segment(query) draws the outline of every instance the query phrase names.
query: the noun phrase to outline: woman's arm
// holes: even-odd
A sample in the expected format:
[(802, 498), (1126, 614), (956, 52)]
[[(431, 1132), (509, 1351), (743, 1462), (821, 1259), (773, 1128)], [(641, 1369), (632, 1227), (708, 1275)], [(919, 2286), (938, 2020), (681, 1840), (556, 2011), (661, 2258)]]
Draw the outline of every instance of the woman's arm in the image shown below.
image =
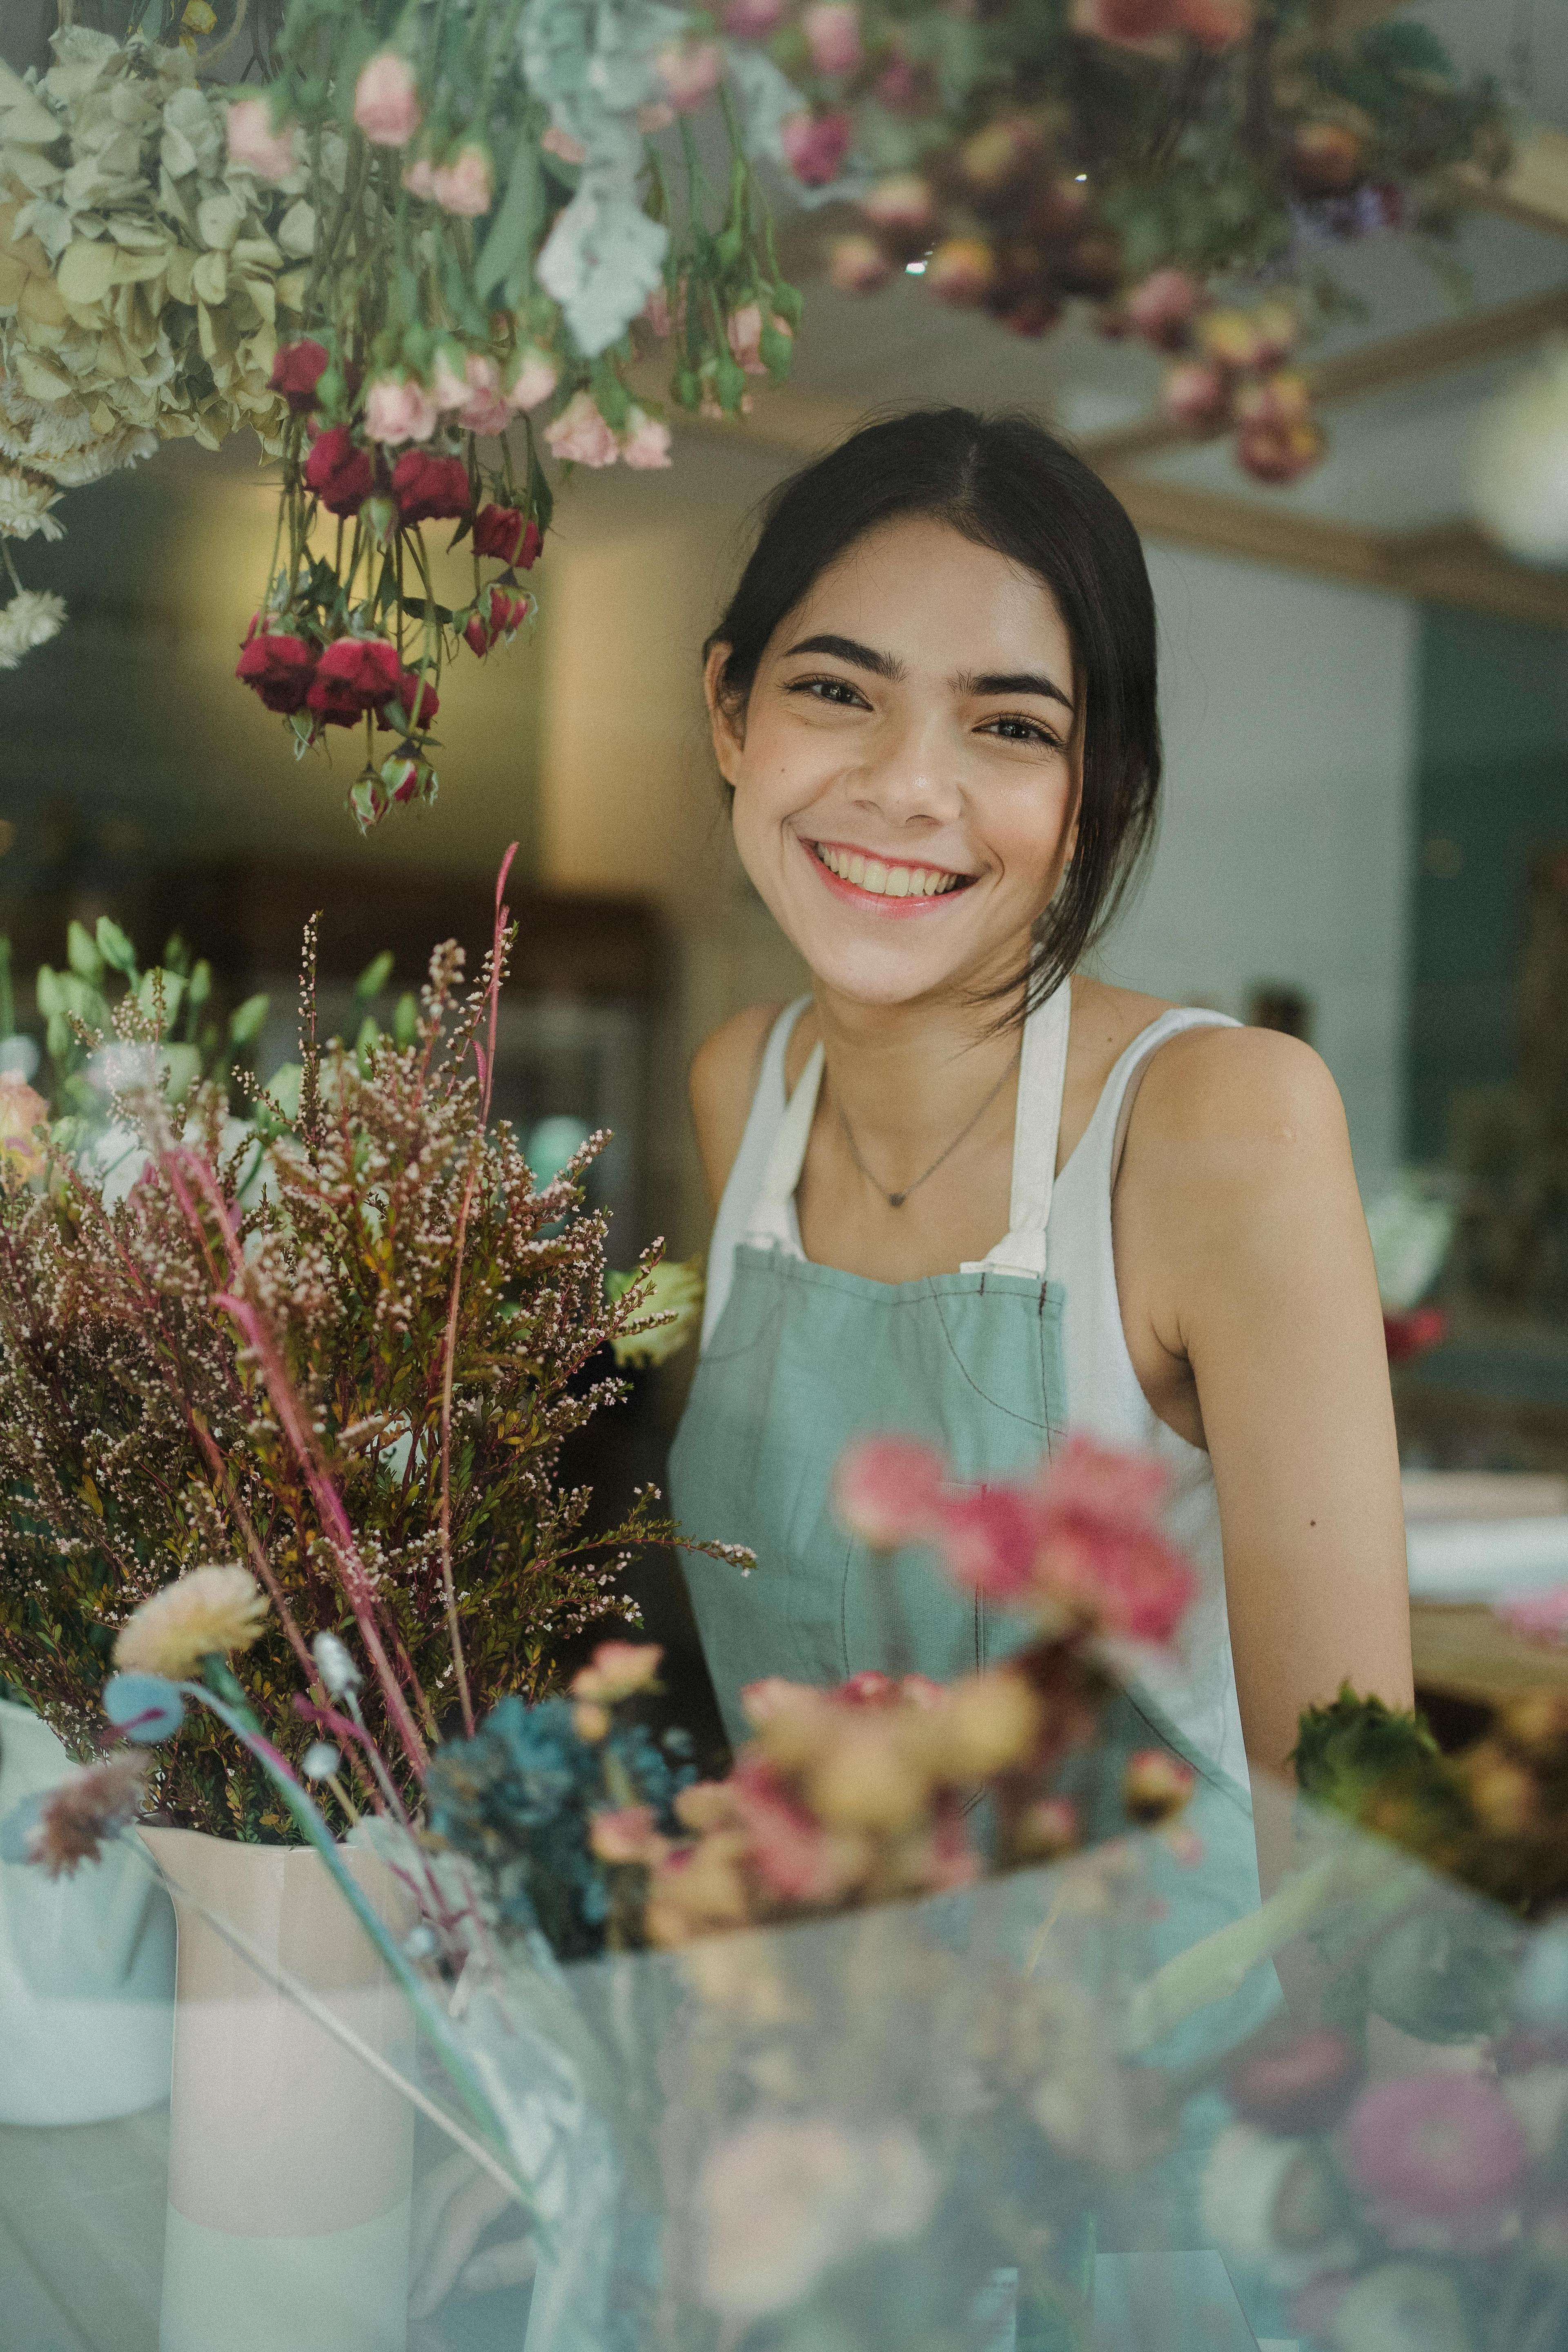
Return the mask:
[(1244, 1736), (1253, 1761), (1279, 1771), (1294, 1745), (1301, 1709), (1332, 1697), (1342, 1680), (1403, 1707), (1412, 1703), (1408, 1593), (1395, 1434), (1376, 1280), (1339, 1096), (1322, 1063), (1304, 1045), (1268, 1031), (1202, 1030), (1173, 1041), (1152, 1058), (1132, 1116), (1114, 1211), (1118, 1267), (1130, 1345), (1156, 1411), (1210, 1451), (1220, 1504), (1230, 1625)]

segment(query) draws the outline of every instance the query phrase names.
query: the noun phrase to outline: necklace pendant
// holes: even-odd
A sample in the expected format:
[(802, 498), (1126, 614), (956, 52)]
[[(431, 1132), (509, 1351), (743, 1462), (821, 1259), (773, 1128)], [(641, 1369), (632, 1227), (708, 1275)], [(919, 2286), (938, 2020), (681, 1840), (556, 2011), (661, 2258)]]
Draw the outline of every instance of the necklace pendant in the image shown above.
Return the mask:
[(887, 1194), (888, 1205), (891, 1208), (897, 1210), (903, 1206), (908, 1197), (907, 1191)]

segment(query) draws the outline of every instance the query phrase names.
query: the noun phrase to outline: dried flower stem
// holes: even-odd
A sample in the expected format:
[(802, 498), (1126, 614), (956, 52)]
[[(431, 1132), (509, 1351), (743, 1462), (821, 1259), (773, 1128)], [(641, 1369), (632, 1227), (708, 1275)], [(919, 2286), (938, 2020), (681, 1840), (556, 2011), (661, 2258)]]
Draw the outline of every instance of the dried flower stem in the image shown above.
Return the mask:
[(502, 894), (519, 845), (509, 845), (498, 874), (495, 896), (495, 918), (489, 976), (488, 1006), (489, 1016), (488, 1052), (473, 1043), (480, 1075), (481, 1107), (458, 1219), (450, 1301), (443, 1350), (440, 1428), (440, 1492), (439, 1535), (443, 1590), (454, 1670), (466, 1736), (472, 1738), (475, 1725), (458, 1612), (452, 1557), (450, 1457), (454, 1370), (468, 1224), (490, 1107), (508, 911)]

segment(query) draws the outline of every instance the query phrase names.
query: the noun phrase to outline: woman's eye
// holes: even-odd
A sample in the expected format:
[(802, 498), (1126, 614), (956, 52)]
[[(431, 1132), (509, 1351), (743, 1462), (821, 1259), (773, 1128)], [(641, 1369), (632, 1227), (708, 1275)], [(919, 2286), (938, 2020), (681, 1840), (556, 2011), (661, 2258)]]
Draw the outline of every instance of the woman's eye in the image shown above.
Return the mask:
[(1001, 740), (1037, 745), (1055, 750), (1061, 749), (1060, 739), (1037, 722), (1023, 718), (1008, 716), (987, 722), (981, 731), (993, 733)]
[(793, 693), (804, 694), (840, 707), (867, 707), (864, 698), (850, 682), (836, 677), (824, 677), (795, 681), (787, 690)]

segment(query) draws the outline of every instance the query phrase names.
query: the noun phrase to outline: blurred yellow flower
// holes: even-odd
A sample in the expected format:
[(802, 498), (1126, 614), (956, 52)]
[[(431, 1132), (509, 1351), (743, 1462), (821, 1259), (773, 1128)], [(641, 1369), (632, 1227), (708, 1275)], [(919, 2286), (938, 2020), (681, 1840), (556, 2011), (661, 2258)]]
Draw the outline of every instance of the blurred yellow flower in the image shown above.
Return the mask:
[[(665, 1363), (687, 1343), (700, 1328), (705, 1286), (700, 1263), (660, 1261), (648, 1274), (634, 1320), (611, 1341), (616, 1362), (622, 1368)], [(612, 1274), (606, 1286), (613, 1301), (624, 1297), (639, 1276)], [(647, 1318), (671, 1316), (675, 1318), (648, 1329)]]

